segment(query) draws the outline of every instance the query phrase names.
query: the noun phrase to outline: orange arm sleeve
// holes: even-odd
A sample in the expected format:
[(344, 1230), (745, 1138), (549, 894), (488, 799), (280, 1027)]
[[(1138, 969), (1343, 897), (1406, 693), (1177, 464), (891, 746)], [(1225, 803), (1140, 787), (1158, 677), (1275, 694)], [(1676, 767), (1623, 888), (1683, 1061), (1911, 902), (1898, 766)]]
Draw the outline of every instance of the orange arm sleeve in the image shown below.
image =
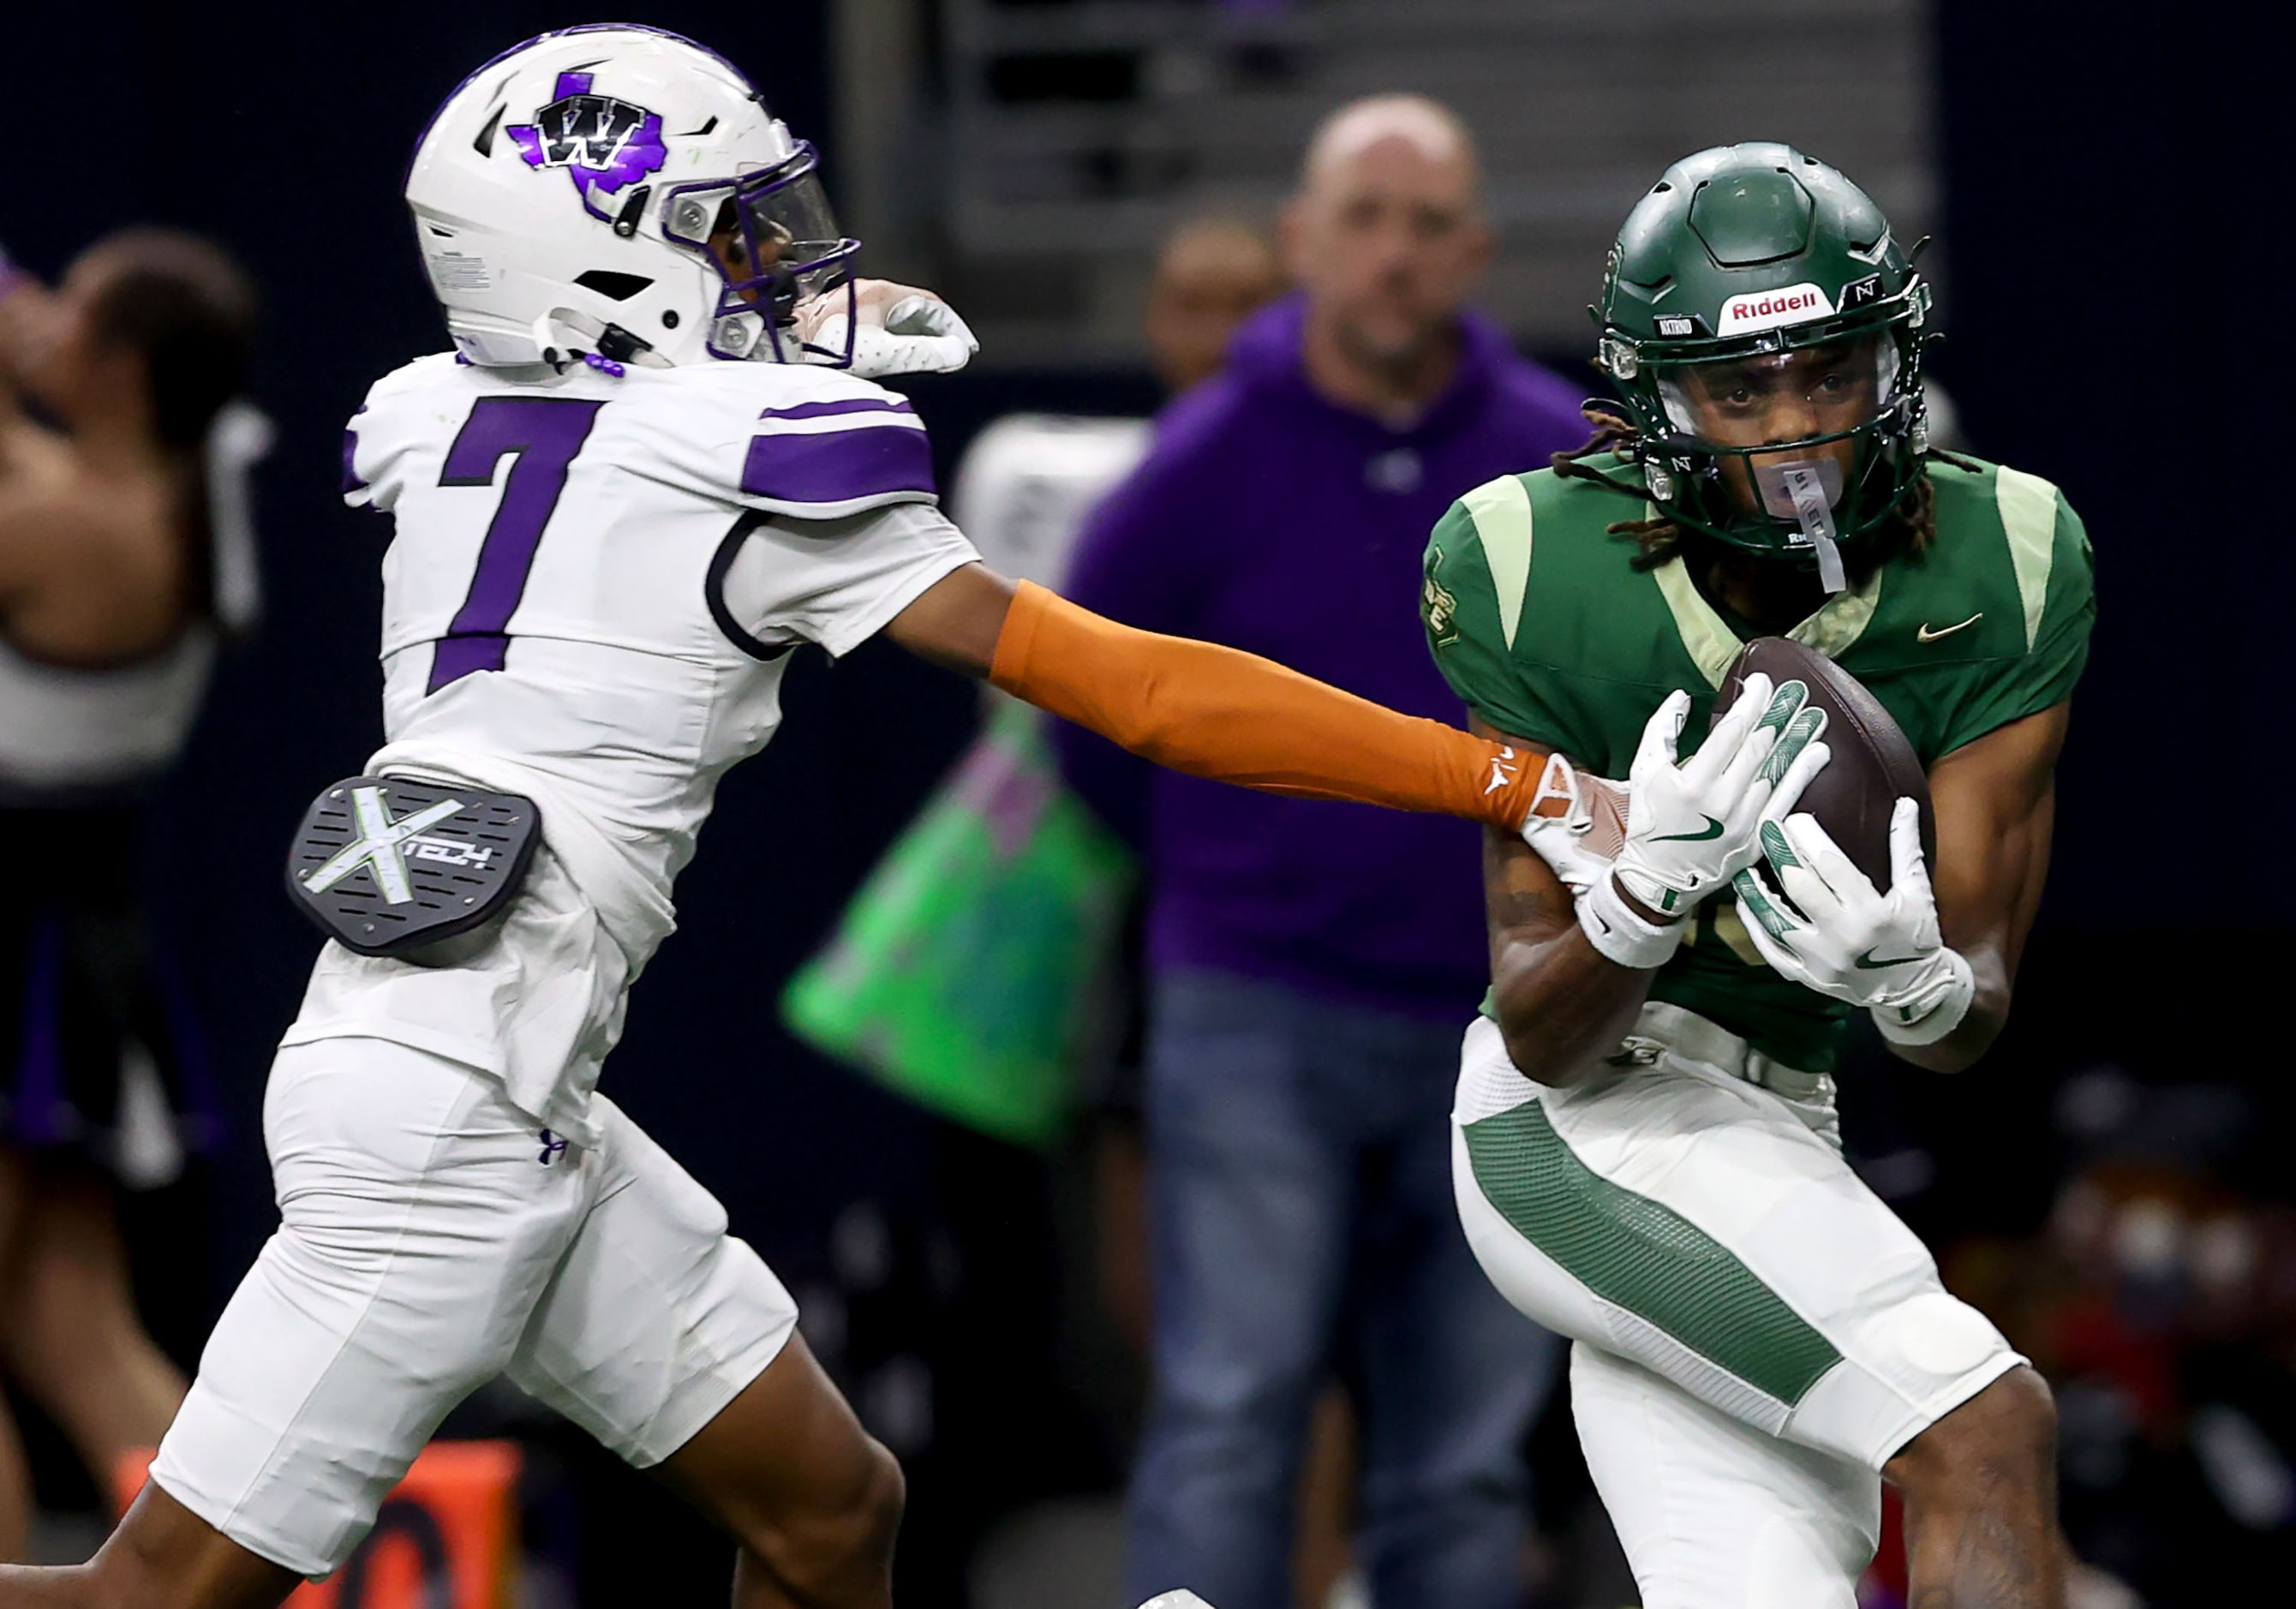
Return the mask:
[(989, 676), (993, 685), (1080, 725), (1146, 759), (1179, 771), (1278, 794), (1357, 801), (1411, 811), (1452, 815), (1518, 831), (1529, 815), (1542, 770), (1534, 757), (1431, 719), (1405, 716), (1251, 654), (1193, 640), (1144, 632), (1108, 620), (1028, 581), (1021, 581), (998, 637)]

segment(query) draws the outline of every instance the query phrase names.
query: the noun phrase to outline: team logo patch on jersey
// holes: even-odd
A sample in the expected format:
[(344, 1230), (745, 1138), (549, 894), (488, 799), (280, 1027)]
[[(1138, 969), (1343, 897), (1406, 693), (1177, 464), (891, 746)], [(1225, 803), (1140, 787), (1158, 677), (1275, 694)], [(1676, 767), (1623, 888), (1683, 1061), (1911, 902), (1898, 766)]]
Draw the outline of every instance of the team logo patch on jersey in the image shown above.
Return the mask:
[(504, 132), (517, 145), (524, 160), (536, 169), (566, 168), (586, 209), (602, 218), (608, 216), (592, 201), (593, 193), (608, 196), (660, 169), (667, 160), (660, 115), (629, 103), (592, 92), (593, 75), (586, 72), (562, 72), (554, 84), (557, 99), (535, 112), (532, 124), (504, 127)]
[(1722, 306), (1718, 329), (1718, 335), (1748, 333), (1799, 324), (1833, 316), (1835, 310), (1824, 289), (1808, 282), (1772, 291), (1728, 298)]
[(1439, 546), (1431, 546), (1423, 589), (1422, 610), (1423, 621), (1433, 646), (1439, 650), (1458, 641), (1456, 596), (1441, 585), (1435, 573), (1444, 560)]

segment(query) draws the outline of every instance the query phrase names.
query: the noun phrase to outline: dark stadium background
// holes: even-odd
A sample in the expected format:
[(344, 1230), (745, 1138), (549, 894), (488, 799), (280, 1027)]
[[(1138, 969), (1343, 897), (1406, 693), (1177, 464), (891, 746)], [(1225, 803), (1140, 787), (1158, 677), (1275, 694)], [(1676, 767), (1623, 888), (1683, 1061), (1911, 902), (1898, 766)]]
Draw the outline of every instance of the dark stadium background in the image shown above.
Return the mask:
[[(2284, 243), (2291, 200), (2277, 81), (2288, 39), (2260, 37), (2215, 8), (2072, 7), (1934, 0), (1948, 340), (1936, 359), (1984, 451), (2058, 481), (2086, 516), (2100, 558), (2102, 616), (2062, 776), (2060, 845), (2016, 1025), (1988, 1064), (1956, 1082), (1874, 1077), (1846, 1101), (1874, 1100), (1940, 1164), (1917, 1219), (1931, 1236), (2032, 1227), (2054, 1179), (2050, 1101), (2060, 1074), (2110, 1060), (2154, 1082), (2234, 1081), (2251, 1099), (2240, 1134), (2210, 1157), (2234, 1181), (2275, 1195), (2292, 1071), (2284, 1029), (2296, 805), (2284, 797), (2296, 553), (2289, 526), (2296, 431), (2288, 355), (2296, 303)], [(281, 427), (260, 489), (270, 614), (259, 640), (228, 663), (147, 855), (236, 1123), (218, 1161), (137, 1212), (145, 1276), (165, 1340), (186, 1358), (271, 1223), (258, 1111), (269, 1047), (292, 1014), (315, 940), (278, 892), (281, 843), (315, 786), (354, 769), (378, 738), (373, 651), (384, 522), (337, 501), (339, 431), (373, 377), (443, 342), (397, 193), (409, 144), (432, 104), (488, 54), (574, 13), (521, 2), (449, 6), (124, 4), (12, 8), (1, 90), (9, 128), (0, 239), (42, 272), (114, 223), (154, 218), (215, 233), (250, 262), (269, 298), (258, 398)], [(642, 982), (609, 1089), (728, 1204), (734, 1223), (800, 1290), (831, 1277), (831, 1228), (848, 1203), (879, 1203), (898, 1263), (925, 1268), (952, 1244), (966, 1259), (955, 1287), (919, 1274), (852, 1308), (854, 1353), (931, 1352), (939, 1433), (916, 1471), (906, 1569), (914, 1602), (945, 1601), (966, 1539), (987, 1515), (1090, 1460), (1036, 1394), (1048, 1281), (1032, 1194), (983, 1143), (964, 1142), (791, 1043), (771, 1010), (777, 988), (970, 733), (972, 690), (875, 645), (832, 669), (816, 657), (792, 672), (783, 736), (730, 781), (681, 896), (681, 931)], [(562, 1441), (585, 1502), (576, 1523), (601, 1601), (710, 1601), (717, 1557), (665, 1502)], [(643, 19), (701, 37), (740, 61), (800, 133), (832, 128), (824, 5), (660, 4)], [(1153, 399), (1144, 374), (994, 370), (915, 386), (945, 470), (978, 425), (1014, 405), (1133, 411)], [(1540, 354), (1583, 374), (1582, 352)]]

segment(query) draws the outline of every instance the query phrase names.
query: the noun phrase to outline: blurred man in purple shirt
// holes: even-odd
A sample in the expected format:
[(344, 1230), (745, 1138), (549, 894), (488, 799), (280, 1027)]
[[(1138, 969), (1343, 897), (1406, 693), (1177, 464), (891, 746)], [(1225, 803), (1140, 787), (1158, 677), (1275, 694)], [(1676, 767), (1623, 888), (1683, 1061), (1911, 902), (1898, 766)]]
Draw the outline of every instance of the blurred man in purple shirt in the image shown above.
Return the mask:
[[(1460, 1020), (1488, 984), (1474, 827), (1347, 804), (1278, 800), (1155, 771), (1072, 727), (1061, 732), (1068, 779), (1145, 857), (1151, 975), (1147, 1088), (1156, 1311), (1153, 1397), (1133, 1489), (1127, 1601), (1189, 1586), (1225, 1609), (1288, 1609), (1294, 1492), (1310, 1408), (1334, 1367), (1352, 1382), (1364, 1446), (1359, 1553), (1379, 1609), (1517, 1609), (1526, 1485), (1519, 1442), (1551, 1376), (1551, 1342), (1492, 1293), (1458, 1233), (1451, 1196), (1447, 1115)], [(1282, 225), (1286, 265), (1302, 289), (1243, 326), (1225, 372), (1168, 409), (1148, 460), (1100, 509), (1065, 590), (1119, 620), (1249, 648), (1398, 710), (1456, 721), (1456, 702), (1428, 660), (1415, 611), (1425, 535), (1455, 497), (1585, 439), (1572, 386), (1515, 356), (1500, 332), (1464, 307), (1490, 254), (1471, 140), (1447, 110), (1415, 97), (1382, 96), (1342, 108), (1319, 129)]]

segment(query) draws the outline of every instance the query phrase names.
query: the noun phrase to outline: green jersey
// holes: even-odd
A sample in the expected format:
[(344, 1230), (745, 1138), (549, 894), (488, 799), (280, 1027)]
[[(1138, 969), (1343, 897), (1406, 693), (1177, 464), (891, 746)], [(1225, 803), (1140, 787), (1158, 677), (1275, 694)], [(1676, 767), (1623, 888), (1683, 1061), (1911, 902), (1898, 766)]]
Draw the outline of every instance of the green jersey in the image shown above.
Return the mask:
[[(1462, 497), (1436, 526), (1426, 552), (1422, 613), (1436, 662), (1457, 694), (1493, 728), (1558, 750), (1595, 775), (1624, 779), (1650, 714), (1677, 687), (1694, 695), (1685, 751), (1703, 734), (1716, 691), (1743, 642), (1740, 630), (1697, 589), (1679, 556), (1647, 572), (1630, 568), (1634, 549), (1605, 528), (1658, 512), (1627, 494), (1545, 470), (1496, 480)], [(1925, 766), (1999, 727), (2065, 700), (2084, 666), (2094, 614), (2092, 554), (2081, 522), (2052, 483), (2011, 469), (1982, 464), (1971, 471), (1932, 463), (1936, 539), (1924, 553), (1892, 561), (1859, 588), (1838, 595), (1786, 635), (1829, 656), (1867, 687), (1898, 721)], [(1693, 915), (1687, 940), (1653, 981), (1650, 996), (1699, 1013), (1785, 1064), (1817, 1072), (1833, 1069), (1849, 1007), (1779, 976), (1762, 964), (1727, 899), (1713, 899)], [(1638, 484), (1634, 464), (1611, 456), (1587, 461), (1611, 479)]]

